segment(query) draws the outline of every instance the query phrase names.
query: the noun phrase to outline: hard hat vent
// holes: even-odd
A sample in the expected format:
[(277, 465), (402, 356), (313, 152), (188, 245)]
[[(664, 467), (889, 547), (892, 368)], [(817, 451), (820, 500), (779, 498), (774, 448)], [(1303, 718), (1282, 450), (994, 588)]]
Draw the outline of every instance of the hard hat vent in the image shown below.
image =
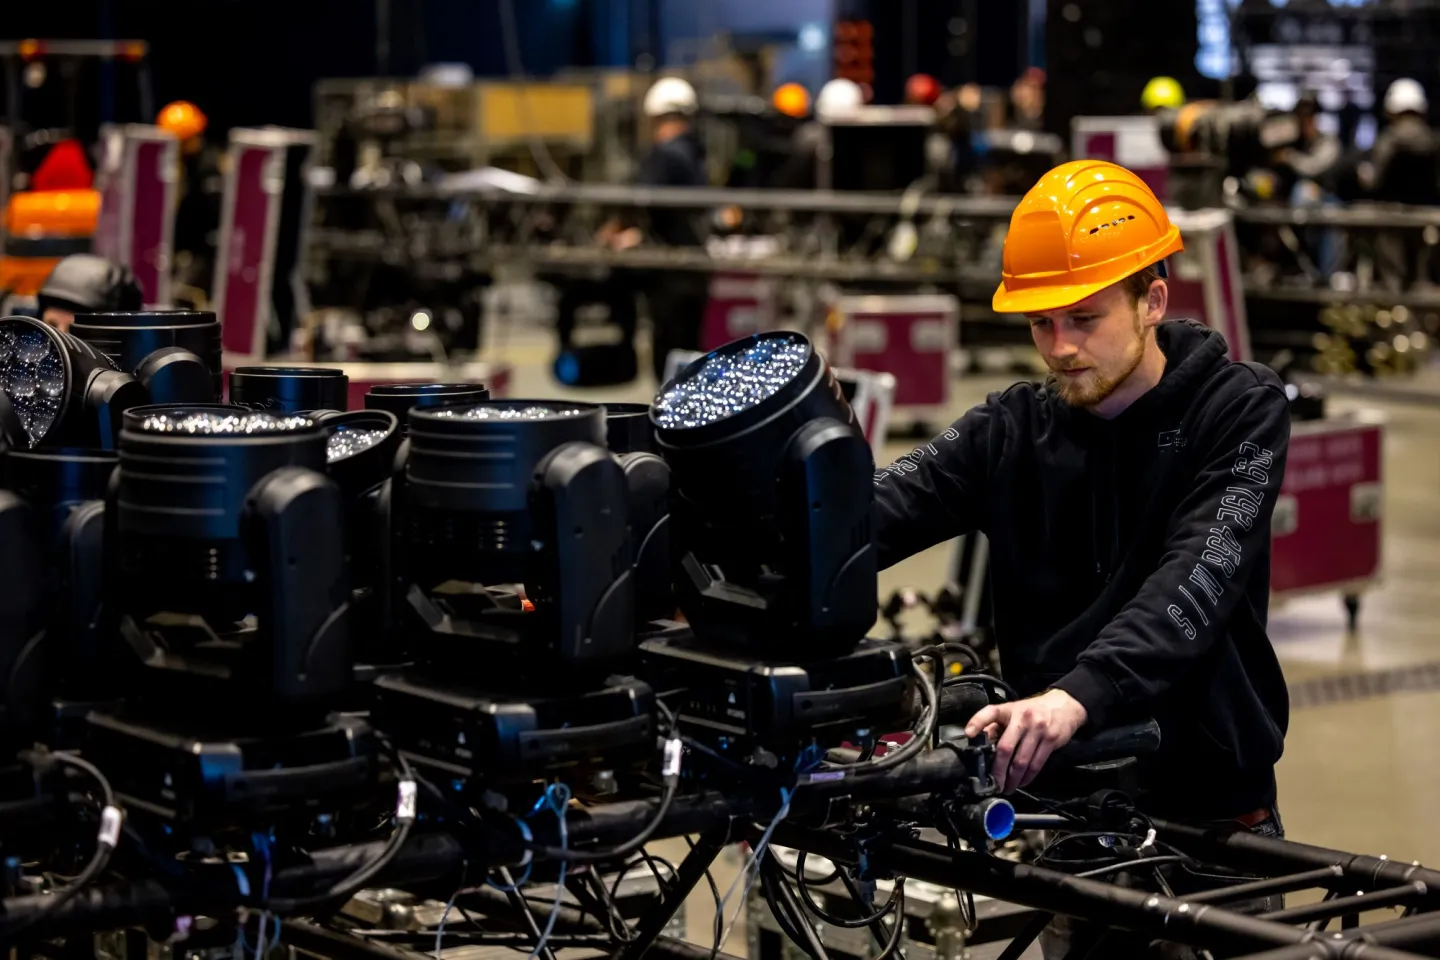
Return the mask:
[(1137, 218), (1132, 214), (1125, 217), (1118, 218), (1108, 223), (1103, 223), (1098, 226), (1094, 227), (1089, 231), (1089, 235), (1094, 235), (1098, 233), (1102, 230), (1110, 227), (1117, 226), (1127, 221), (1132, 221)]

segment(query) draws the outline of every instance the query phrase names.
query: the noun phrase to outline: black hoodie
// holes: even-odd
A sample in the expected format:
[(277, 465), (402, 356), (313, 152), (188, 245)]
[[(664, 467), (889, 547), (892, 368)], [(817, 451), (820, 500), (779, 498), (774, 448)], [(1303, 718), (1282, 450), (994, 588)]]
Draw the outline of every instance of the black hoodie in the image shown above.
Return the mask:
[(1193, 321), (1170, 321), (1156, 328), (1167, 369), (1158, 385), (1109, 422), (1063, 402), (1050, 385), (1018, 384), (975, 407), (943, 434), (875, 475), (876, 539), (882, 569), (941, 541), (978, 529), (988, 535), (995, 625), (1005, 676), (1024, 696), (1059, 687), (1085, 706), (1092, 729), (1153, 715), (1163, 727), (1162, 752), (1146, 762), (1147, 806), (1159, 816), (1212, 819), (1240, 816), (1275, 802), (1274, 765), (1280, 756), (1289, 713), (1286, 685), (1266, 632), (1269, 587), (1270, 518), (1281, 485), (1290, 430), (1287, 400), (1279, 377), (1262, 365), (1229, 361), (1224, 337)]

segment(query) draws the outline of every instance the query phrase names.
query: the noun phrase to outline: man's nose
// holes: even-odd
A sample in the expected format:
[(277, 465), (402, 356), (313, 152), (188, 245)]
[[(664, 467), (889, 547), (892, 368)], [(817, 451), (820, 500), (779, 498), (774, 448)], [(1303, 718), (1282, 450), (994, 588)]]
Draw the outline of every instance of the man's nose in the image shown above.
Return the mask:
[(1063, 359), (1075, 356), (1079, 351), (1078, 338), (1062, 324), (1052, 324), (1053, 334), (1050, 350), (1051, 356), (1058, 359)]

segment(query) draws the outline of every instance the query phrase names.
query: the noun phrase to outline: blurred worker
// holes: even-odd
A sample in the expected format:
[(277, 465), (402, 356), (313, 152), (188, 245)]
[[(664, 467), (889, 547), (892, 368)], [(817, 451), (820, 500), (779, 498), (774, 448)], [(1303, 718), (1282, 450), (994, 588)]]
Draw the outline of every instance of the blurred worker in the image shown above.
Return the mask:
[(1388, 123), (1377, 139), (1373, 153), (1373, 182), (1371, 194), (1375, 200), (1432, 206), (1440, 203), (1440, 169), (1437, 165), (1437, 157), (1440, 153), (1440, 142), (1427, 120), (1428, 98), (1422, 85), (1409, 77), (1392, 82), (1383, 100)]
[(907, 79), (904, 94), (904, 102), (909, 105), (928, 106), (933, 106), (942, 94), (942, 87), (936, 78), (928, 74), (918, 73)]
[(865, 105), (865, 96), (861, 87), (853, 81), (843, 78), (835, 78), (823, 84), (814, 102), (814, 119), (798, 127), (792, 135), (788, 155), (771, 176), (767, 185), (774, 188), (794, 190), (815, 190), (818, 184), (818, 167), (821, 152), (826, 143), (825, 122), (845, 118)]
[[(1043, 384), (1019, 383), (970, 411), (939, 437), (875, 475), (876, 544), (882, 569), (950, 538), (981, 529), (988, 534), (995, 628), (1006, 677), (1024, 699), (980, 710), (965, 732), (999, 737), (993, 772), (1004, 793), (1025, 787), (1041, 772), (1052, 752), (1077, 734), (1153, 717), (1163, 729), (1160, 753), (1141, 761), (1139, 804), (1148, 814), (1281, 835), (1274, 774), (1288, 720), (1287, 688), (1266, 629), (1271, 516), (1283, 476), (1290, 429), (1288, 402), (1279, 377), (1263, 365), (1230, 361), (1224, 337), (1192, 320), (1167, 321), (1168, 289), (1164, 260), (1184, 247), (1163, 206), (1138, 176), (1112, 163), (1081, 159), (1046, 173), (1017, 206), (1003, 247), (1003, 279), (992, 299), (995, 312), (1025, 315), (1050, 376)], [(1102, 948), (1088, 952), (1077, 943), (1073, 956), (1127, 957), (1139, 954)]]
[(40, 319), (64, 332), (68, 330), (76, 315), (100, 312), (141, 310), (144, 295), (129, 268), (93, 254), (73, 254), (59, 261), (50, 274), (38, 294)]
[(1012, 86), (1010, 92), (1011, 114), (1009, 125), (1014, 128), (1035, 131), (1043, 130), (1046, 75), (1044, 71), (1034, 66), (1025, 70)]
[(846, 78), (834, 78), (823, 85), (816, 99), (815, 112), (818, 119), (837, 118), (850, 114), (864, 106), (865, 102), (864, 92), (860, 85)]
[(1300, 97), (1293, 112), (1298, 125), (1298, 135), (1293, 144), (1278, 151), (1276, 157), (1276, 167), (1282, 178), (1281, 196), (1292, 195), (1297, 188), (1302, 194), (1291, 197), (1295, 202), (1317, 200), (1321, 194), (1327, 194), (1342, 155), (1342, 148), (1338, 138), (1322, 131), (1319, 123), (1320, 105), (1316, 96), (1308, 92)]
[(189, 291), (187, 298), (195, 307), (203, 306), (212, 277), (223, 192), (223, 151), (208, 144), (205, 135), (209, 119), (196, 105), (187, 101), (175, 101), (165, 106), (157, 116), (156, 124), (180, 141), (180, 167), (179, 200), (176, 211), (174, 239), (176, 280), (182, 291)]
[[(708, 184), (705, 149), (692, 125), (699, 104), (695, 90), (685, 79), (667, 76), (654, 83), (643, 100), (643, 111), (651, 125), (652, 147), (641, 161), (638, 184), (652, 187), (700, 187)], [(667, 354), (674, 349), (698, 350), (708, 296), (709, 274), (689, 270), (653, 271), (644, 284), (652, 325), (652, 364), (657, 380), (662, 380)], [(680, 208), (654, 207), (649, 212), (650, 239), (670, 247), (702, 247), (706, 231), (702, 214)], [(615, 249), (627, 249), (640, 243), (643, 235), (637, 226), (622, 229), (614, 220), (602, 228), (599, 240)]]
[[(1428, 98), (1424, 87), (1412, 78), (1402, 78), (1393, 82), (1387, 90), (1384, 100), (1387, 125), (1377, 138), (1368, 168), (1369, 194), (1376, 201), (1431, 206), (1440, 204), (1440, 138), (1428, 123)], [(1415, 281), (1429, 281), (1433, 268), (1430, 246), (1416, 230), (1381, 230), (1374, 237), (1375, 266), (1382, 283), (1393, 289), (1403, 289)]]
[(1175, 78), (1167, 76), (1157, 76), (1148, 81), (1142, 92), (1141, 103), (1143, 110), (1150, 115), (1164, 109), (1177, 109), (1185, 105), (1186, 99), (1182, 85)]

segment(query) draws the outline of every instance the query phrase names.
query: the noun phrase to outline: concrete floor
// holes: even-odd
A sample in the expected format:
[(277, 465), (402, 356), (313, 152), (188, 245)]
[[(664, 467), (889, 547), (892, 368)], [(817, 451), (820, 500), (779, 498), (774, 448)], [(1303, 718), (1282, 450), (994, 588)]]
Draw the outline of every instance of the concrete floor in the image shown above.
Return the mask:
[[(1440, 865), (1440, 683), (1433, 689), (1299, 708), (1293, 712), (1284, 757), (1279, 768), (1281, 812), (1290, 838), (1307, 843)], [(1340, 597), (1320, 594), (1289, 602), (1271, 611), (1271, 634), (1292, 686), (1330, 675), (1417, 668), (1440, 662), (1440, 404), (1334, 396), (1330, 402), (1333, 413), (1364, 408), (1385, 417), (1383, 580), (1364, 596), (1358, 629), (1349, 634)], [(580, 391), (559, 389), (549, 374), (550, 340), (537, 331), (513, 332), (488, 359), (504, 359), (516, 365), (514, 397), (559, 397), (593, 401), (649, 401), (654, 385), (646, 379), (619, 389)], [(944, 580), (950, 548), (942, 544), (881, 574), (881, 597), (904, 585), (931, 591)], [(954, 417), (1010, 380), (990, 377), (959, 382), (952, 405)], [(710, 945), (711, 896), (703, 886), (690, 903), (689, 934), (697, 942)], [(723, 892), (737, 864), (732, 851), (715, 870)], [(887, 462), (908, 451), (914, 442), (889, 442), (879, 458)], [(727, 950), (744, 952), (743, 919), (727, 943)], [(684, 851), (663, 847), (677, 861)]]

